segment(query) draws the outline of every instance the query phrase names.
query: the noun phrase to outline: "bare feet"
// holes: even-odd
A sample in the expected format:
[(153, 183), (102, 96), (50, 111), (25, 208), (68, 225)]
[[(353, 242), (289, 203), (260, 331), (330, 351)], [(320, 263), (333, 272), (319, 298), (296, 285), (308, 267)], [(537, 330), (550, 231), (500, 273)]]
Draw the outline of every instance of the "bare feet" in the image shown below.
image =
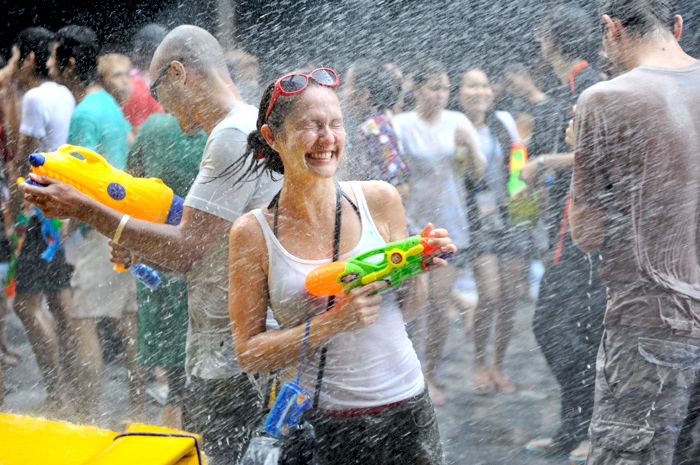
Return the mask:
[(426, 383), (428, 387), (429, 392), (429, 396), (433, 405), (438, 406), (444, 405), (446, 402), (446, 398), (444, 394), (436, 385), (432, 380), (426, 378)]
[(4, 352), (0, 352), (0, 363), (4, 367), (12, 367), (16, 366), (19, 362), (19, 358), (17, 356)]
[(1, 343), (0, 341), (0, 350), (4, 353), (8, 355), (11, 355), (16, 357), (19, 358), (21, 357), (21, 352), (19, 349), (12, 346), (8, 343), (6, 341), (2, 341)]
[(0, 341), (0, 362), (4, 366), (12, 367), (17, 365), (21, 357), (21, 353), (19, 349), (15, 348), (10, 345), (5, 341)]
[(495, 388), (498, 392), (506, 394), (512, 394), (517, 391), (517, 387), (509, 377), (505, 375), (501, 372), (497, 370), (492, 370), (491, 374)]
[(582, 463), (586, 461), (589, 451), (591, 444), (589, 440), (583, 440), (577, 447), (577, 448), (571, 451), (568, 459), (570, 463)]
[(490, 372), (486, 368), (480, 367), (475, 367), (473, 379), (474, 389), (474, 393), (478, 395), (486, 395), (492, 393), (494, 389), (494, 384), (492, 376)]

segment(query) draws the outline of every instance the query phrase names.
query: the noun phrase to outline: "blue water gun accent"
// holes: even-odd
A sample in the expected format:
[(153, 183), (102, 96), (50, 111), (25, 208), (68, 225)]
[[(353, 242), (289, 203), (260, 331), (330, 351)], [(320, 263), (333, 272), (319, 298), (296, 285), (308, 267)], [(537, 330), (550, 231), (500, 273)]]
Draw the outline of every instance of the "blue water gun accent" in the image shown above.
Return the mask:
[(35, 207), (35, 210), (41, 221), (41, 232), (44, 240), (47, 244), (45, 251), (41, 254), (41, 258), (50, 263), (55, 258), (56, 254), (61, 247), (61, 239), (59, 230), (60, 226), (60, 220), (56, 219), (48, 219), (43, 215), (39, 209)]
[(155, 270), (146, 265), (142, 264), (133, 264), (129, 269), (130, 273), (133, 275), (152, 291), (155, 291), (160, 285), (162, 281), (157, 270)]

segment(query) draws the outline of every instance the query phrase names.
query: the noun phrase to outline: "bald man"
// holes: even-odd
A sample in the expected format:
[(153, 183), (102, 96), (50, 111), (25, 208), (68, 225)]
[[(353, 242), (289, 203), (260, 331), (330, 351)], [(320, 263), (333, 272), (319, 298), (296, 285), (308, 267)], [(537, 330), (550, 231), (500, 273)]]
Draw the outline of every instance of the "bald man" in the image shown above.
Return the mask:
[[(252, 428), (259, 424), (262, 403), (258, 392), (237, 364), (233, 348), (228, 310), (228, 233), (232, 224), (240, 215), (269, 201), (282, 184), (265, 177), (258, 181), (234, 184), (235, 176), (219, 176), (245, 153), (247, 134), (255, 128), (258, 110), (242, 101), (229, 75), (221, 46), (211, 34), (196, 26), (180, 26), (171, 31), (155, 51), (149, 74), (154, 78), (151, 90), (166, 112), (172, 114), (185, 134), (193, 135), (202, 129), (209, 135), (198, 175), (186, 198), (182, 220), (178, 227), (127, 218), (65, 184), (50, 178), (32, 175), (32, 179), (48, 187), (36, 188), (25, 183), (19, 186), (26, 198), (35, 203), (48, 217), (73, 217), (89, 224), (108, 237), (113, 237), (121, 223), (122, 229), (119, 244), (138, 256), (147, 258), (170, 272), (186, 276), (188, 287), (189, 322), (187, 340), (186, 368), (190, 381), (182, 412), (185, 427), (204, 436), (204, 448), (212, 464), (237, 462), (248, 441)], [(114, 257), (124, 257), (123, 251), (115, 249)]]

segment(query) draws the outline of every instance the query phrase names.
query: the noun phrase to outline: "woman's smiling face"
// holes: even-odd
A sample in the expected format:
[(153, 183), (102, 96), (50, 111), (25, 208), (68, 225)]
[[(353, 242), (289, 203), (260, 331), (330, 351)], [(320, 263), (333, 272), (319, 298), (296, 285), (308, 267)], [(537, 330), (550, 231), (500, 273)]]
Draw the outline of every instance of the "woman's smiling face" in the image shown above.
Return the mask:
[(460, 103), (464, 111), (468, 113), (481, 113), (486, 112), (493, 102), (493, 90), (489, 82), (487, 75), (480, 69), (474, 69), (465, 73), (461, 83), (459, 97)]
[(295, 100), (292, 112), (285, 118), (283, 127), (277, 131), (273, 148), (279, 153), (284, 164), (285, 176), (294, 172), (303, 173), (312, 173), (324, 177), (331, 177), (336, 171), (344, 145), (345, 137), (342, 114), (338, 98), (334, 91), (325, 87), (310, 84), (301, 94), (294, 96)]
[(447, 73), (431, 74), (426, 81), (419, 86), (414, 86), (414, 94), (417, 100), (418, 105), (425, 109), (430, 113), (439, 113), (445, 109), (449, 100), (450, 92), (450, 81)]

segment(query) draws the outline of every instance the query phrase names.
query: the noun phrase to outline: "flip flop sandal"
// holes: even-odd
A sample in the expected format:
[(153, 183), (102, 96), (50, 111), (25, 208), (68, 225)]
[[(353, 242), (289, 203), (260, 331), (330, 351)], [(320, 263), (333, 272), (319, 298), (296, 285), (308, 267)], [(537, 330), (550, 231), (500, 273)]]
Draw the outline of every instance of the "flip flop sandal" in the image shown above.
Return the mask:
[(570, 452), (568, 459), (570, 463), (585, 463), (587, 458), (590, 447), (590, 441), (586, 440), (580, 443), (577, 448)]
[(19, 357), (15, 355), (8, 353), (0, 352), (0, 364), (2, 364), (2, 366), (8, 367), (12, 367), (16, 366), (19, 362)]
[(549, 451), (552, 447), (553, 443), (553, 438), (548, 437), (546, 438), (541, 438), (532, 440), (528, 442), (525, 446), (525, 450), (530, 452), (541, 453), (545, 453)]

